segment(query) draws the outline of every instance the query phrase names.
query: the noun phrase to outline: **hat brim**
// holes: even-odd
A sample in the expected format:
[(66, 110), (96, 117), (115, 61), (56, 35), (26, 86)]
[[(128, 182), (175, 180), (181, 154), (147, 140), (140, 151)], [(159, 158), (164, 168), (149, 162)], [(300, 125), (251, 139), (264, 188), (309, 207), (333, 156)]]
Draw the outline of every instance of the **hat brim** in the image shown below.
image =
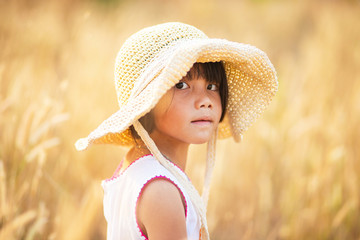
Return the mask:
[(251, 45), (233, 42), (223, 39), (194, 39), (192, 40), (182, 40), (165, 49), (148, 65), (135, 84), (129, 100), (115, 113), (108, 118), (85, 138), (79, 139), (76, 143), (76, 150), (83, 150), (95, 143), (108, 143), (126, 146), (134, 143), (129, 128), (133, 123), (151, 110), (165, 93), (185, 76), (195, 62), (214, 62), (223, 61), (228, 82), (229, 96), (227, 110), (224, 120), (219, 125), (218, 138), (226, 138), (232, 136), (238, 142), (241, 138), (243, 133), (253, 123), (269, 104), (278, 89), (278, 83), (274, 67), (264, 52)]

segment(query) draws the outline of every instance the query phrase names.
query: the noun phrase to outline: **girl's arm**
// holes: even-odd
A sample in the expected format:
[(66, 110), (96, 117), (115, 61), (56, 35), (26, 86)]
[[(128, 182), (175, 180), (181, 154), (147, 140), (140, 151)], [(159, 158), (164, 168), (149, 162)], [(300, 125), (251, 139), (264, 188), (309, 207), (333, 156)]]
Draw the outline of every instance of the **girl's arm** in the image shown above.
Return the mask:
[(184, 200), (178, 188), (172, 183), (166, 179), (158, 178), (147, 184), (143, 190), (140, 197), (137, 208), (137, 218), (139, 226), (144, 234), (148, 237), (149, 240), (166, 240), (170, 239), (177, 240), (186, 240), (187, 238), (185, 210)]

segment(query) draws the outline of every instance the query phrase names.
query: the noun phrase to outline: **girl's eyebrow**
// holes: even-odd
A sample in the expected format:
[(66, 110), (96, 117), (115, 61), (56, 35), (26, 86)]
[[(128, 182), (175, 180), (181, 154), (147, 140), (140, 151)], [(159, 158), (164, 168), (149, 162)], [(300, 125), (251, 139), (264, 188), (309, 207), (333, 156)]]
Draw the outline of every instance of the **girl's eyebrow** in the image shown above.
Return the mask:
[[(208, 83), (213, 83), (211, 84), (217, 83), (215, 84), (219, 83), (214, 79), (216, 78), (211, 78), (211, 80), (210, 80), (206, 78), (202, 74), (195, 77), (200, 78), (200, 77), (204, 78)], [(179, 82), (186, 81), (190, 81), (194, 80), (194, 77), (191, 77), (191, 78), (187, 76), (183, 77)]]
[(182, 80), (181, 78), (179, 82), (186, 81), (192, 81), (193, 79), (193, 77), (189, 77), (187, 74), (186, 76), (182, 77)]
[(193, 79), (194, 78), (189, 78), (185, 76), (186, 77), (183, 77), (180, 81), (180, 82), (183, 81), (192, 81)]

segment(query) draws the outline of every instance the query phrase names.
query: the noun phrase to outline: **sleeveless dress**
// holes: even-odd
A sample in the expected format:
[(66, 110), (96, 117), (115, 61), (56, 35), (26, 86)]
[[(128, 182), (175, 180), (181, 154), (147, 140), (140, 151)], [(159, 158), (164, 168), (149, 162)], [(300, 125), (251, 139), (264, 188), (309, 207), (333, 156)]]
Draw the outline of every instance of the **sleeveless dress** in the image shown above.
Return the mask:
[[(175, 177), (150, 154), (142, 157), (136, 160), (126, 169), (120, 173), (116, 173), (121, 167), (119, 166), (113, 177), (102, 182), (102, 186), (104, 190), (104, 197), (103, 201), (105, 218), (107, 222), (107, 240), (145, 240), (147, 239), (141, 231), (137, 222), (136, 215), (136, 209), (138, 200), (144, 187), (151, 181), (158, 178), (166, 179), (174, 184), (180, 191), (185, 202), (186, 224), (188, 240), (199, 240), (200, 220), (188, 195)], [(181, 169), (177, 167), (181, 174), (186, 175)]]

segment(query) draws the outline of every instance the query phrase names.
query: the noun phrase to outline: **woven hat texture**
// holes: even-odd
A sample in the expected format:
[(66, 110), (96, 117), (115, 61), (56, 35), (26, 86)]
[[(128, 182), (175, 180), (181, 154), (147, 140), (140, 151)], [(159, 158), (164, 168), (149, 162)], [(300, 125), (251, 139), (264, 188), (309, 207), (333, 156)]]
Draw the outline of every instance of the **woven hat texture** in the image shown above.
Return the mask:
[(76, 143), (77, 150), (84, 150), (90, 145), (96, 143), (116, 144), (125, 146), (134, 144), (129, 128), (133, 123), (151, 110), (165, 93), (185, 76), (195, 62), (213, 62), (222, 61), (224, 65), (228, 82), (229, 96), (227, 110), (224, 119), (219, 125), (218, 138), (226, 138), (232, 136), (237, 141), (241, 140), (242, 135), (269, 104), (278, 89), (278, 84), (275, 69), (265, 53), (253, 46), (229, 41), (224, 39), (210, 39), (203, 32), (192, 26), (181, 23), (174, 22), (157, 25), (143, 29), (128, 38), (121, 48), (117, 56), (115, 66), (115, 85), (119, 106), (119, 110), (107, 119), (85, 138), (79, 139)]

